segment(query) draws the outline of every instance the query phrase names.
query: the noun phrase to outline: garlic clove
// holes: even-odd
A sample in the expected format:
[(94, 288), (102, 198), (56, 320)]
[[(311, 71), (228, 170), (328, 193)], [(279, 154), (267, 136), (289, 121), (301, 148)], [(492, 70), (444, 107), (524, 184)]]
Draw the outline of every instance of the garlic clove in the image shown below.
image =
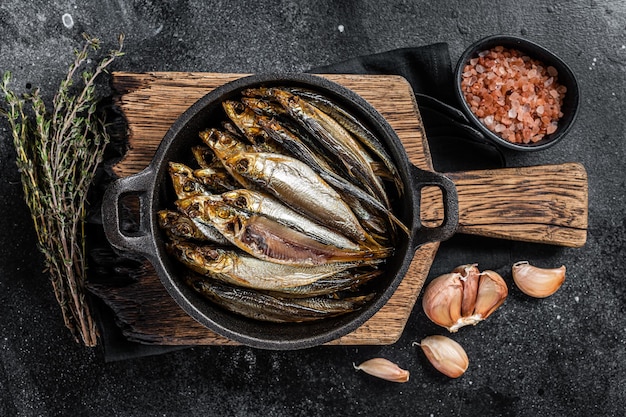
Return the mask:
[(480, 272), (476, 264), (460, 265), (451, 272), (457, 272), (461, 274), (461, 279), (463, 286), (463, 294), (461, 308), (461, 316), (466, 317), (473, 314), (478, 288), (480, 276)]
[(487, 270), (480, 273), (480, 281), (476, 298), (475, 307), (473, 312), (474, 316), (478, 316), (483, 320), (490, 316), (495, 310), (503, 304), (508, 294), (508, 288), (505, 281), (496, 271)]
[(402, 369), (396, 364), (384, 358), (375, 358), (366, 361), (357, 366), (353, 364), (353, 365), (356, 370), (360, 370), (368, 374), (388, 381), (402, 383), (409, 381), (409, 371)]
[(455, 341), (445, 336), (437, 335), (425, 337), (420, 343), (414, 343), (421, 347), (426, 357), (437, 370), (451, 378), (457, 378), (464, 374), (469, 365), (469, 360), (465, 351), (461, 345)]
[(460, 273), (453, 272), (439, 276), (431, 281), (424, 291), (422, 302), (422, 306), (425, 313), (431, 321), (450, 330), (458, 322), (461, 317), (461, 307), (463, 296), (463, 286)]
[(538, 298), (545, 298), (555, 293), (562, 285), (565, 279), (566, 268), (564, 265), (558, 268), (540, 268), (532, 265), (527, 261), (519, 261), (514, 264), (512, 268), (512, 273), (513, 279), (518, 288), (524, 293), (530, 296)]

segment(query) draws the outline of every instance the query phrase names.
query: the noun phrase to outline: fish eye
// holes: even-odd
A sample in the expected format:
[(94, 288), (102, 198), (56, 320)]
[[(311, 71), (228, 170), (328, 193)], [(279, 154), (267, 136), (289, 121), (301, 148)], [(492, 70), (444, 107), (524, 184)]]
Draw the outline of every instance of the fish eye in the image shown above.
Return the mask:
[(245, 197), (242, 196), (238, 197), (234, 204), (237, 205), (239, 207), (243, 208), (247, 206), (247, 200)]
[(244, 113), (245, 111), (245, 107), (242, 103), (238, 102), (236, 102), (236, 103), (233, 108), (233, 109), (237, 115), (240, 115)]
[(195, 185), (192, 181), (188, 181), (183, 184), (183, 191), (188, 192), (194, 191), (195, 189)]
[(231, 215), (230, 210), (229, 210), (225, 208), (219, 208), (216, 214), (217, 214), (218, 217), (222, 219), (227, 219), (232, 216)]
[(219, 255), (218, 251), (212, 248), (208, 247), (203, 247), (199, 252), (203, 258), (207, 261), (212, 261), (216, 260), (219, 256)]
[(245, 158), (240, 160), (235, 164), (235, 168), (237, 172), (243, 173), (247, 171), (249, 167), (249, 163), (248, 159)]
[(204, 151), (201, 156), (205, 163), (209, 164), (213, 162), (215, 158), (215, 157), (214, 153), (208, 151)]
[(229, 145), (232, 143), (232, 139), (228, 135), (224, 135), (219, 139), (219, 143), (223, 145)]

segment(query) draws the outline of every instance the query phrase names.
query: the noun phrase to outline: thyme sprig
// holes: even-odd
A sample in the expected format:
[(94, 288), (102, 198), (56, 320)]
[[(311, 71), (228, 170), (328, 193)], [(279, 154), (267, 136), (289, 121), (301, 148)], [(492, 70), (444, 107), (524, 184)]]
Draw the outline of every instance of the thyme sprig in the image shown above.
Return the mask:
[[(10, 71), (4, 74), (0, 90), (4, 93), (7, 106), (2, 112), (7, 118), (10, 125), (25, 199), (31, 213), (40, 249), (44, 255), (46, 268), (50, 276), (54, 292), (61, 309), (65, 325), (69, 328), (76, 340), (81, 341), (87, 346), (95, 346), (97, 342), (97, 331), (85, 295), (85, 282), (87, 265), (85, 243), (85, 220), (88, 189), (94, 177), (109, 139), (103, 120), (97, 115), (96, 78), (118, 57), (122, 55), (123, 35), (119, 36), (119, 48), (111, 51), (92, 70), (84, 69), (79, 76), (79, 71), (89, 63), (89, 54), (100, 49), (100, 40), (84, 35), (85, 43), (82, 49), (76, 50), (74, 62), (70, 66), (66, 78), (62, 80), (52, 102), (52, 108), (49, 112), (37, 88), (30, 94), (20, 96), (9, 89)], [(78, 90), (73, 89), (76, 77), (83, 83)]]

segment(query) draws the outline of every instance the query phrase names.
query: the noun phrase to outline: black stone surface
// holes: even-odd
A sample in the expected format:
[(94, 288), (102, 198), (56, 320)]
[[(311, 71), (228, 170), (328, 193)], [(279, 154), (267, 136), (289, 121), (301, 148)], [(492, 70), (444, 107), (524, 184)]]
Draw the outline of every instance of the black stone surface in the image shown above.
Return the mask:
[[(418, 303), (400, 340), (392, 346), (324, 347), (288, 352), (274, 352), (242, 347), (198, 347), (122, 361), (106, 362), (101, 348), (88, 349), (74, 343), (63, 323), (39, 254), (22, 192), (6, 121), (0, 122), (0, 389), (0, 415), (5, 416), (302, 416), (443, 416), (454, 415), (551, 416), (624, 416), (626, 397), (626, 300), (623, 265), (626, 255), (626, 130), (624, 121), (626, 86), (626, 5), (610, 1), (465, 1), (311, 2), (265, 1), (235, 3), (208, 1), (117, 1), (61, 2), (4, 0), (0, 5), (0, 71), (12, 70), (18, 91), (41, 87), (45, 97), (51, 97), (71, 60), (72, 49), (82, 45), (81, 31), (103, 38), (106, 48), (113, 47), (119, 31), (127, 35), (126, 56), (115, 63), (113, 69), (129, 71), (204, 71), (237, 72), (303, 71), (356, 56), (447, 41), (453, 61), (475, 40), (494, 33), (522, 35), (550, 49), (566, 61), (578, 76), (582, 97), (579, 119), (567, 138), (553, 148), (535, 153), (517, 154), (505, 151), (507, 166), (581, 161), (589, 173), (589, 230), (587, 244), (579, 250), (458, 235), (442, 245), (430, 274), (431, 279), (461, 263), (478, 262), (481, 268), (500, 270), (511, 283), (506, 271), (515, 260), (528, 259), (545, 266), (568, 266), (567, 283), (552, 297), (539, 301), (524, 296), (512, 285), (506, 304), (485, 322), (452, 336), (464, 346), (472, 362), (465, 376), (452, 381), (434, 371), (413, 341), (445, 331), (428, 322)], [(351, 365), (376, 356), (386, 357), (412, 372), (407, 384), (392, 384), (355, 371)], [(68, 12), (74, 24), (68, 29), (61, 19)]]

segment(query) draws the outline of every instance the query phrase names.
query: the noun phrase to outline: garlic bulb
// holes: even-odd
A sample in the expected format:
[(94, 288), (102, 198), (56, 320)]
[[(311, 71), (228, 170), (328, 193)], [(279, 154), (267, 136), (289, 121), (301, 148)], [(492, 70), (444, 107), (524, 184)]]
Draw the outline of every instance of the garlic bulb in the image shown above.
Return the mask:
[(357, 366), (353, 364), (354, 368), (362, 371), (370, 375), (393, 382), (403, 383), (409, 381), (409, 371), (402, 369), (396, 364), (384, 358), (375, 358), (366, 361)]
[(437, 335), (425, 337), (420, 343), (413, 343), (420, 346), (428, 359), (437, 370), (451, 378), (457, 378), (464, 374), (469, 365), (469, 360), (465, 351), (461, 345), (455, 341), (445, 336)]
[(564, 265), (558, 268), (540, 268), (532, 265), (526, 261), (519, 261), (514, 264), (512, 268), (512, 275), (515, 283), (521, 291), (530, 296), (538, 298), (544, 298), (553, 294), (564, 284), (566, 268)]
[(422, 304), (425, 313), (433, 322), (446, 328), (451, 332), (456, 332), (460, 328), (467, 325), (475, 325), (489, 316), (503, 303), (508, 295), (508, 288), (502, 277), (494, 271), (479, 272), (476, 264), (460, 265), (449, 273), (433, 279), (425, 289)]

